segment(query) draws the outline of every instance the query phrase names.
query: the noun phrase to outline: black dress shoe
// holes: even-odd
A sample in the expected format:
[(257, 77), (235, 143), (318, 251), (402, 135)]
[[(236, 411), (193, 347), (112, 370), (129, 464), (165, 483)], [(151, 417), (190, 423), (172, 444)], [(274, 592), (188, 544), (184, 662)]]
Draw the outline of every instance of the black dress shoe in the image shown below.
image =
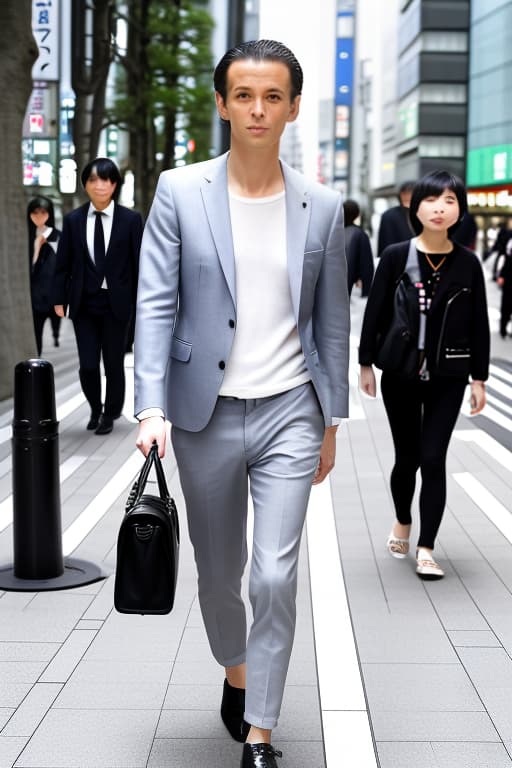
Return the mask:
[(113, 419), (105, 416), (106, 415), (101, 415), (99, 421), (97, 428), (95, 430), (95, 434), (100, 435), (104, 435), (112, 432), (113, 428)]
[(221, 717), (226, 727), (233, 739), (241, 743), (245, 742), (250, 729), (250, 724), (245, 721), (243, 717), (245, 708), (245, 689), (241, 689), (231, 686), (225, 678), (221, 707)]
[(96, 413), (95, 412), (91, 412), (90, 419), (87, 425), (87, 430), (95, 430), (98, 426), (100, 418), (101, 413), (100, 412)]
[(278, 768), (275, 757), (282, 758), (282, 752), (273, 748), (272, 745), (264, 743), (253, 744), (245, 743), (244, 746), (240, 768)]

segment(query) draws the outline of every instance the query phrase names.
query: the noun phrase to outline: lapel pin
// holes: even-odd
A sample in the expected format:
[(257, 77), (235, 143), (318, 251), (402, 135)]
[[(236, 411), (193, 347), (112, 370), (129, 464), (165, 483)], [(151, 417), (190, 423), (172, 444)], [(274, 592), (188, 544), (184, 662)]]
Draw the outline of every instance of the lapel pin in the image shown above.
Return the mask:
[(303, 202), (302, 205), (303, 208), (306, 208), (307, 207), (307, 203), (305, 202)]

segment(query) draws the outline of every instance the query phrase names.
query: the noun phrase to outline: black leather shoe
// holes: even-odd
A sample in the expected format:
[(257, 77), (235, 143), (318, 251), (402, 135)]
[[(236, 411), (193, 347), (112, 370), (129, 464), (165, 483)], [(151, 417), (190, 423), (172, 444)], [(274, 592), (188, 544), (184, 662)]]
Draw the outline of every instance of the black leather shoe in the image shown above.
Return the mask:
[(221, 707), (221, 717), (226, 727), (233, 739), (241, 743), (245, 742), (250, 729), (250, 724), (246, 722), (243, 718), (245, 707), (245, 689), (233, 688), (225, 678)]
[(90, 419), (87, 425), (87, 430), (95, 430), (98, 426), (101, 414), (100, 412), (96, 413), (97, 412), (91, 412)]
[(113, 419), (105, 416), (106, 415), (101, 415), (99, 421), (97, 428), (95, 430), (95, 434), (100, 435), (104, 435), (112, 432), (113, 428)]
[(245, 743), (244, 746), (240, 768), (278, 768), (275, 757), (282, 758), (282, 752), (273, 748), (272, 745), (264, 743), (253, 744)]

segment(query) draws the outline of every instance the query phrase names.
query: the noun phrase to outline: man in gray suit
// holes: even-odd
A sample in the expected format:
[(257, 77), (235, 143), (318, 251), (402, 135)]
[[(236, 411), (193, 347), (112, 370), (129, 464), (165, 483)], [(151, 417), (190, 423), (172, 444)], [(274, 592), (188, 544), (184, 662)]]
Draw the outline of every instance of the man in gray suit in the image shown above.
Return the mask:
[[(145, 456), (156, 439), (162, 456), (165, 449), (165, 417), (172, 423), (172, 444), (177, 460), (197, 566), (199, 600), (212, 653), (226, 671), (220, 715), (234, 739), (244, 742), (241, 768), (277, 768), (270, 735), (278, 720), (294, 633), (298, 551), (311, 485), (322, 481), (334, 465), (337, 424), (348, 413), (349, 306), (343, 234), (343, 210), (340, 194), (307, 180), (279, 160), (279, 141), (286, 124), (297, 119), (302, 85), (302, 69), (290, 50), (275, 41), (259, 40), (232, 48), (220, 61), (213, 75), (219, 116), (231, 124), (230, 152), (216, 159), (162, 173), (144, 233), (140, 260), (135, 347), (135, 406), (140, 423), (137, 444)], [(254, 528), (249, 590), (254, 619), (247, 639), (245, 607), (240, 595), (242, 574), (247, 560), (246, 525), (249, 482), (254, 508)]]

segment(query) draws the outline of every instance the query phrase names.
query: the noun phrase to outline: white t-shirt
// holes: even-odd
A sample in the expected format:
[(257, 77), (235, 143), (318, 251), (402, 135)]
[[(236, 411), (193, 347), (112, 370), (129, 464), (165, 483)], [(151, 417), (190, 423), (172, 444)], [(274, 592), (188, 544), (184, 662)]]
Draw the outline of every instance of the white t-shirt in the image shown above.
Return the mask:
[(246, 398), (264, 397), (287, 391), (311, 379), (305, 363), (292, 306), (287, 265), (286, 206), (285, 191), (271, 196), (259, 198), (247, 198), (229, 193), (231, 222), (236, 274), (236, 292), (237, 322), (234, 341), (219, 395)]

